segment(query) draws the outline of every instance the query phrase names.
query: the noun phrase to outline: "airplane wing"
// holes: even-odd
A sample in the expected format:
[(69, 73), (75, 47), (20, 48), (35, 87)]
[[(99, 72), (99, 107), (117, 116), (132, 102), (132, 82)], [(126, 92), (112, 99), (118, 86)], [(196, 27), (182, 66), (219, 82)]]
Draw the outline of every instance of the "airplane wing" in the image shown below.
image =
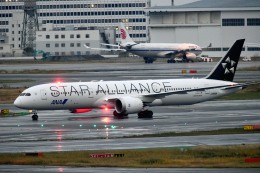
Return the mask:
[(109, 51), (120, 51), (124, 52), (127, 50), (123, 49), (113, 49), (99, 48), (92, 48), (86, 45), (84, 45), (85, 48), (95, 50)]
[(240, 83), (236, 85), (223, 88), (223, 90), (231, 89), (235, 88), (242, 87), (242, 89), (244, 89), (251, 85), (256, 85), (260, 84), (260, 82), (256, 82), (254, 81), (252, 82)]
[(110, 44), (100, 43), (101, 45), (106, 46), (115, 47), (120, 48), (120, 45)]
[(175, 57), (184, 56), (182, 55), (186, 53), (182, 51), (169, 51), (167, 52), (162, 52), (158, 53), (158, 56), (161, 57), (165, 57), (170, 58), (168, 57), (172, 58)]

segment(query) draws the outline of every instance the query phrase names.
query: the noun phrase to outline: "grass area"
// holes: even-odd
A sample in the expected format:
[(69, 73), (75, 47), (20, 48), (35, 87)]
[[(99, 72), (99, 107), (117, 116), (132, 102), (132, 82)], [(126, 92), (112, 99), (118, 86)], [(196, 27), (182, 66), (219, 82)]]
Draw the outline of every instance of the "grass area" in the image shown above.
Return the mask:
[[(30, 156), (26, 156), (22, 153), (12, 154), (0, 154), (0, 164), (32, 165), (55, 166), (80, 166), (103, 167), (127, 167), (150, 168), (183, 168), (181, 167), (190, 168), (254, 168), (260, 167), (260, 163), (245, 163), (245, 158), (254, 157), (260, 157), (260, 144), (256, 145), (246, 145), (224, 146), (210, 146), (188, 147), (169, 148), (143, 149), (121, 150), (109, 150), (87, 151), (56, 152), (44, 153), (42, 157)], [(124, 154), (124, 157), (100, 158), (91, 158), (90, 155), (94, 153), (105, 153)]]
[(31, 69), (29, 70), (22, 70), (20, 71), (16, 70), (10, 71), (4, 70), (0, 70), (0, 74), (53, 74), (68, 73), (79, 72), (81, 71), (73, 70), (45, 70), (35, 69)]
[(22, 87), (18, 88), (0, 88), (0, 104), (10, 104), (14, 102), (14, 101), (19, 95), (22, 91), (26, 89), (25, 87)]
[(260, 130), (245, 130), (242, 128), (230, 128), (226, 129), (222, 129), (207, 131), (200, 131), (182, 132), (169, 132), (153, 134), (146, 134), (140, 135), (126, 136), (126, 138), (136, 138), (141, 137), (139, 138), (150, 137), (165, 137), (182, 136), (191, 136), (208, 135), (216, 135), (233, 134), (245, 134), (260, 133)]
[(27, 79), (23, 79), (21, 80), (0, 80), (0, 84), (12, 83), (16, 83), (29, 82), (34, 82), (34, 80)]
[(238, 71), (260, 71), (260, 66), (254, 66), (250, 67), (238, 68)]

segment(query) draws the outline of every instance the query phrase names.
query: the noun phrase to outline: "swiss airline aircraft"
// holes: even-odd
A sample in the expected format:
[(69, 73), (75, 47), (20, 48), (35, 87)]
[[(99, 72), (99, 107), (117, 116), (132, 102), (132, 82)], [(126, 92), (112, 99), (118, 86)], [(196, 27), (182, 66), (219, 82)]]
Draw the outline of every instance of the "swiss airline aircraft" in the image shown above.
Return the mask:
[(115, 51), (126, 51), (135, 54), (139, 56), (144, 57), (145, 63), (151, 63), (158, 58), (165, 58), (170, 59), (166, 62), (171, 63), (175, 63), (174, 57), (180, 57), (185, 61), (197, 61), (197, 56), (201, 54), (202, 50), (198, 45), (189, 43), (137, 43), (132, 40), (123, 23), (119, 23), (119, 29), (121, 41), (121, 45), (106, 44), (102, 44), (107, 46), (118, 47), (113, 49), (91, 48), (85, 45), (86, 48), (95, 49), (93, 50)]
[(33, 120), (38, 120), (37, 110), (69, 110), (72, 112), (87, 112), (94, 108), (107, 108), (114, 109), (113, 113), (115, 117), (123, 117), (129, 114), (137, 113), (139, 118), (150, 118), (153, 116), (153, 112), (149, 110), (149, 107), (157, 106), (176, 105), (186, 105), (198, 103), (210, 100), (239, 91), (250, 84), (241, 84), (232, 82), (234, 77), (241, 52), (244, 43), (244, 39), (240, 40), (237, 40), (227, 53), (218, 63), (207, 77), (199, 79), (172, 79), (150, 80), (109, 81), (89, 82), (76, 82), (43, 84), (31, 87), (23, 91), (17, 98), (13, 104), (19, 108), (34, 110)]

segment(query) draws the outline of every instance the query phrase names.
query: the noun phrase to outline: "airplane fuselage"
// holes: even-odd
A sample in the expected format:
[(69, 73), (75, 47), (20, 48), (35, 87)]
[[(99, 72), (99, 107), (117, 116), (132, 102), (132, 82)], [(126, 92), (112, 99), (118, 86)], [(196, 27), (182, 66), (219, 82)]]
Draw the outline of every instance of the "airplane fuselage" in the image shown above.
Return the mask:
[(58, 83), (54, 83), (38, 85), (27, 89), (16, 99), (15, 104), (18, 107), (25, 109), (48, 110), (74, 109), (83, 108), (101, 108), (105, 106), (110, 107), (114, 106), (108, 101), (117, 98), (126, 98), (128, 97), (140, 99), (145, 105), (150, 106), (179, 105), (193, 104), (209, 100), (238, 91), (242, 88), (229, 89), (225, 90), (224, 87), (234, 85), (237, 83), (223, 81), (204, 79), (165, 79), (163, 80), (147, 80), (125, 81), (110, 81), (88, 82)]
[(134, 45), (130, 48), (125, 47), (127, 51), (142, 57), (154, 57), (167, 58), (178, 57), (182, 57), (184, 53), (186, 54), (187, 52), (195, 55), (196, 56), (200, 55), (202, 51), (200, 47), (194, 44), (186, 43), (178, 43), (180, 44), (174, 43), (139, 43), (141, 44)]

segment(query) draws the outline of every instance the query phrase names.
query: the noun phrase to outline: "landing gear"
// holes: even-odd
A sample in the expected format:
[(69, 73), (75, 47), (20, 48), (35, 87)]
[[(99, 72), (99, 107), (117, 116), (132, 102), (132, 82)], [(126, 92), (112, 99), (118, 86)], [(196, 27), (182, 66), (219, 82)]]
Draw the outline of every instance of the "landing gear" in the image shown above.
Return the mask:
[(173, 59), (169, 59), (168, 61), (167, 59), (167, 63), (173, 63), (177, 62)]
[(117, 113), (116, 111), (113, 112), (114, 118), (119, 119), (121, 119), (128, 118), (128, 114), (121, 113)]
[(138, 113), (138, 118), (153, 118), (153, 112), (148, 110), (144, 110), (146, 111), (142, 111)]
[(152, 62), (156, 60), (153, 58), (144, 57), (144, 60), (146, 64), (152, 63), (154, 63)]
[(32, 120), (35, 121), (39, 120), (38, 119), (38, 116), (36, 112), (32, 115)]

